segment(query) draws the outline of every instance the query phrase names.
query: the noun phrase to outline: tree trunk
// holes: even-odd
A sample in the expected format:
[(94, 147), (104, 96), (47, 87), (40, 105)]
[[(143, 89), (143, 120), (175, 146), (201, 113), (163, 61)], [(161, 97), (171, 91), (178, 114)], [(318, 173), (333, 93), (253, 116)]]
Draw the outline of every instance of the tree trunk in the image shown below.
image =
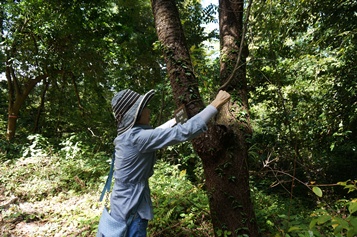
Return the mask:
[(194, 74), (189, 52), (186, 46), (186, 42), (175, 1), (169, 0), (152, 0), (152, 5), (158, 37), (162, 44), (169, 77), (173, 91), (175, 102), (177, 106), (185, 105), (189, 116), (192, 116), (202, 109), (204, 105), (198, 91), (198, 83)]
[[(234, 236), (246, 234), (251, 237), (258, 236), (258, 230), (250, 195), (247, 161), (248, 148), (245, 138), (251, 134), (246, 95), (245, 67), (242, 68), (226, 89), (232, 94), (232, 102), (230, 107), (226, 106), (221, 110), (217, 121), (210, 123), (208, 132), (193, 141), (194, 148), (202, 160), (203, 164), (212, 220), (216, 236), (229, 232)], [(169, 76), (174, 95), (176, 105), (185, 104), (190, 117), (205, 107), (199, 94), (197, 80), (193, 73), (191, 60), (180, 21), (178, 11), (174, 0), (152, 0), (152, 6), (158, 37), (163, 46), (163, 50)], [(234, 27), (230, 25), (221, 25), (224, 30), (235, 29), (235, 42), (239, 41), (240, 32), (236, 29), (241, 29), (242, 25)], [(226, 80), (226, 76), (229, 71), (229, 64), (221, 63), (222, 68), (221, 73), (222, 83)], [(224, 39), (222, 43), (226, 44), (225, 49), (230, 49), (234, 46)], [(236, 61), (236, 55), (227, 54), (229, 61)], [(233, 109), (239, 109), (236, 115)], [(246, 114), (239, 118), (237, 114)], [(228, 21), (222, 24), (233, 23)], [(242, 24), (242, 18), (239, 23)]]
[(6, 75), (8, 86), (8, 122), (6, 138), (9, 141), (13, 139), (15, 135), (17, 119), (18, 119), (20, 109), (24, 103), (29, 94), (36, 85), (40, 81), (47, 77), (47, 75), (40, 75), (32, 79), (25, 79), (23, 85), (20, 85), (20, 82), (17, 77), (11, 65), (10, 60), (7, 60), (6, 69)]
[(39, 126), (41, 115), (44, 109), (45, 105), (45, 98), (50, 82), (48, 80), (44, 79), (43, 86), (43, 90), (41, 94), (40, 106), (38, 107), (37, 114), (35, 121), (33, 132), (36, 133), (40, 132), (39, 131)]

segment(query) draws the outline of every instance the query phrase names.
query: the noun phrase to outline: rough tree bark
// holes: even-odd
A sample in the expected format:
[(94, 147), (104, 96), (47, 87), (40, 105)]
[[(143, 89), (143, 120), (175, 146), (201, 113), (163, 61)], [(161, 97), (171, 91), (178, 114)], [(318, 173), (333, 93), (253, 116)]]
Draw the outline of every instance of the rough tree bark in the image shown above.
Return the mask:
[(204, 105), (198, 91), (198, 85), (197, 80), (194, 74), (189, 52), (186, 46), (186, 41), (180, 21), (178, 10), (175, 4), (175, 1), (159, 0), (153, 0), (152, 5), (158, 37), (161, 42), (167, 66), (167, 69), (173, 92), (176, 105), (185, 105), (189, 116), (192, 116), (202, 109)]
[[(222, 109), (216, 121), (212, 122), (207, 133), (192, 141), (195, 150), (202, 159), (212, 220), (216, 236), (221, 232), (226, 230), (231, 232), (231, 236), (239, 236), (245, 234), (251, 237), (258, 236), (258, 229), (250, 196), (248, 167), (247, 166), (248, 147), (246, 139), (251, 133), (248, 111), (245, 67), (241, 67), (225, 89), (232, 94), (232, 103)], [(174, 0), (151, 0), (158, 37), (163, 47), (163, 51), (176, 105), (185, 105), (189, 116), (194, 115), (203, 108), (204, 104), (199, 94), (197, 80), (193, 72), (191, 60), (180, 21), (178, 10)], [(221, 75), (222, 85), (231, 71), (230, 67), (235, 64), (237, 56), (236, 52), (239, 45), (242, 26), (242, 16), (243, 3), (239, 1), (233, 1), (220, 1), (220, 7), (228, 9), (220, 13), (222, 53), (225, 58), (221, 62)], [(237, 14), (238, 8), (241, 13)]]

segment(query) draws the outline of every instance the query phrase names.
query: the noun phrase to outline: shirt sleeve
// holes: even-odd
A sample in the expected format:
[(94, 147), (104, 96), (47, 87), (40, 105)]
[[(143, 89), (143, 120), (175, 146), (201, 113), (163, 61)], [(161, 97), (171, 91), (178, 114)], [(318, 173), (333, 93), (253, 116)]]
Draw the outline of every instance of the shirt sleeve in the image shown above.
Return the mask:
[(158, 128), (163, 129), (173, 127), (176, 123), (176, 119), (174, 118), (169, 120), (168, 121), (161, 125), (156, 128)]
[(216, 115), (218, 111), (214, 106), (210, 105), (209, 104), (206, 108), (199, 113), (198, 114), (197, 116), (201, 117), (204, 121), (207, 125), (209, 121), (214, 115)]
[(210, 119), (217, 113), (217, 109), (213, 106), (209, 105), (202, 111), (188, 120), (185, 124), (177, 124), (176, 126), (163, 129), (158, 128), (154, 129), (144, 129), (140, 131), (137, 135), (136, 144), (137, 142), (140, 152), (150, 152), (169, 146), (193, 139), (207, 130), (207, 124)]
[[(207, 107), (198, 114), (198, 116), (202, 118), (206, 124), (207, 124), (212, 117), (218, 112), (216, 108), (214, 106), (210, 105), (207, 106)], [(176, 119), (174, 118), (169, 120), (163, 124), (155, 128), (163, 129), (173, 127), (175, 124), (176, 126)]]

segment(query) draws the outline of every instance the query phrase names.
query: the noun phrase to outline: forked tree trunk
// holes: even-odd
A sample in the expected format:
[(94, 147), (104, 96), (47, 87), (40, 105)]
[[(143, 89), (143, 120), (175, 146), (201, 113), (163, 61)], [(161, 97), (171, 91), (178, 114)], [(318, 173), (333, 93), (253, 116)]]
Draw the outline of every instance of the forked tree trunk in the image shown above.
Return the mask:
[[(209, 131), (193, 141), (194, 149), (202, 159), (211, 214), (216, 236), (229, 230), (232, 236), (246, 235), (252, 237), (258, 236), (258, 230), (250, 195), (247, 161), (248, 147), (245, 139), (250, 136), (251, 132), (248, 112), (246, 92), (245, 69), (243, 66), (226, 89), (232, 94), (232, 102), (230, 107), (226, 106), (221, 110), (217, 120), (209, 125)], [(197, 80), (193, 72), (189, 53), (180, 21), (178, 11), (174, 0), (152, 0), (152, 6), (158, 37), (162, 44), (168, 73), (173, 91), (175, 100), (177, 106), (184, 104), (190, 117), (205, 107), (199, 94)], [(229, 73), (229, 65), (234, 65), (237, 55), (227, 53), (227, 60), (232, 62), (229, 64), (221, 63), (221, 79), (223, 84)], [(235, 30), (234, 35), (227, 38), (235, 37), (235, 42), (239, 42), (240, 33), (239, 29), (243, 26), (222, 25), (220, 29)], [(237, 45), (223, 39), (222, 42), (226, 50), (236, 49)], [(222, 24), (228, 24), (233, 23), (229, 21)], [(228, 14), (227, 10), (220, 13)]]
[(29, 94), (36, 85), (40, 81), (47, 77), (47, 75), (41, 75), (37, 76), (33, 79), (25, 79), (23, 85), (20, 84), (20, 82), (16, 76), (14, 71), (10, 63), (7, 63), (6, 68), (6, 76), (8, 84), (8, 121), (6, 137), (8, 141), (12, 140), (14, 138), (16, 130), (16, 126), (17, 120), (19, 116), (19, 112), (21, 108)]

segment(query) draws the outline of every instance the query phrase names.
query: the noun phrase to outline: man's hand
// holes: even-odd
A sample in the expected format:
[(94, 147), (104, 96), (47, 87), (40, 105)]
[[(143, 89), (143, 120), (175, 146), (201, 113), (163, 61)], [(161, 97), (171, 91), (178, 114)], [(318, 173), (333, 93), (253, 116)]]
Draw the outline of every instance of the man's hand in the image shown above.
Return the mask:
[(215, 99), (211, 102), (211, 105), (217, 108), (218, 109), (224, 104), (229, 101), (230, 97), (230, 94), (225, 91), (221, 90), (220, 90), (217, 95)]

